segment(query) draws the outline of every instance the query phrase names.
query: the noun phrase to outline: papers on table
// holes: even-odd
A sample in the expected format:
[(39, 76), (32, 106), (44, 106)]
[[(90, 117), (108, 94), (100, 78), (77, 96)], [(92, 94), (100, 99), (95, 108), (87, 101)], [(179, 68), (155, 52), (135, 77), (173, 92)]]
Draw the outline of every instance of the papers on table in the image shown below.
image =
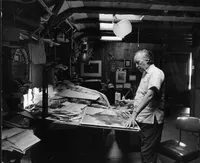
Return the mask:
[(76, 113), (80, 113), (83, 109), (84, 108), (88, 105), (84, 104), (72, 103), (65, 101), (67, 102), (62, 103), (62, 105), (65, 105), (61, 108), (65, 109), (70, 112)]
[(100, 96), (97, 94), (91, 94), (80, 92), (75, 91), (70, 89), (66, 89), (62, 91), (57, 94), (59, 96), (74, 98), (77, 98), (91, 100), (97, 100)]
[(25, 131), (25, 129), (19, 128), (13, 128), (9, 129), (3, 130), (2, 135), (2, 139), (1, 137), (2, 140), (13, 136), (14, 135), (15, 135), (23, 131)]
[(52, 120), (52, 117), (56, 119), (57, 120), (68, 122), (75, 121), (79, 121), (81, 119), (83, 110), (87, 105), (85, 104), (72, 103), (67, 101), (63, 103), (62, 102), (63, 107), (55, 109), (49, 109), (49, 114), (52, 114), (46, 119)]
[(49, 113), (57, 113), (59, 112), (64, 114), (65, 112), (73, 114), (78, 114), (88, 105), (84, 104), (72, 103), (67, 101), (67, 102), (62, 103), (62, 105), (64, 105), (63, 107), (55, 109), (49, 109)]
[(15, 150), (16, 151), (24, 154), (26, 151), (28, 149), (33, 145), (40, 141), (40, 139), (36, 136), (34, 135), (33, 130), (25, 129), (15, 128), (11, 128), (13, 129), (7, 129), (2, 131), (2, 150), (6, 150), (11, 151)]
[(125, 127), (125, 123), (127, 120), (129, 118), (120, 112), (116, 110), (110, 109), (103, 109), (91, 107), (87, 107), (80, 122), (81, 124), (86, 125), (98, 126), (103, 127), (116, 128), (120, 128), (124, 130), (139, 130), (139, 126), (137, 125), (131, 128), (127, 128)]

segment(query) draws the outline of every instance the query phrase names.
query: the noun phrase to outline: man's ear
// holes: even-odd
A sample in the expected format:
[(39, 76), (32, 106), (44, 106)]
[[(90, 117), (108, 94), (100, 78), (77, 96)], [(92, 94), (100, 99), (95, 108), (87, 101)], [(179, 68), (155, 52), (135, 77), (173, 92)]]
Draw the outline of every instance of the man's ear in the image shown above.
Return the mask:
[(148, 59), (147, 61), (148, 65), (150, 63), (150, 59)]

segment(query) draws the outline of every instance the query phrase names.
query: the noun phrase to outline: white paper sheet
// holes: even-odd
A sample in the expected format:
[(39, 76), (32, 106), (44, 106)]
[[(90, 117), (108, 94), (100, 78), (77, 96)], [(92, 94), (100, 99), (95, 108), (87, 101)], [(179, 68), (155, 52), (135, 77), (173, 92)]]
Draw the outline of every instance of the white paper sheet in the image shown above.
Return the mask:
[[(25, 153), (27, 149), (28, 149), (33, 145), (40, 141), (40, 139), (36, 136), (34, 135), (33, 130), (26, 130), (18, 128), (12, 128), (14, 129), (7, 130), (3, 137), (4, 137), (4, 140), (2, 140), (2, 150), (4, 150), (13, 151), (13, 150), (17, 151), (21, 153)], [(8, 132), (11, 131), (10, 133)], [(11, 135), (13, 136), (10, 136)]]
[(124, 130), (128, 130), (130, 131), (132, 130), (139, 131), (139, 126), (137, 125), (131, 128), (126, 128), (124, 125), (128, 118), (128, 117), (123, 116), (123, 114), (120, 114), (118, 111), (110, 109), (109, 110), (105, 109), (96, 108), (92, 107), (87, 107), (80, 122), (82, 124), (88, 125), (99, 126), (103, 127), (103, 126), (111, 128), (120, 128)]
[(96, 94), (91, 94), (85, 93), (74, 91), (70, 89), (65, 89), (67, 90), (64, 90), (58, 93), (59, 96), (67, 97), (74, 98), (86, 99), (91, 100), (97, 100), (100, 96)]
[(16, 147), (22, 151), (23, 151), (30, 147), (36, 143), (40, 141), (40, 139), (34, 135), (32, 130), (27, 130), (23, 132), (13, 136), (8, 139), (8, 141), (12, 142), (11, 143), (15, 144)]
[(6, 138), (8, 138), (21, 132), (25, 131), (25, 129), (19, 128), (10, 128), (12, 129), (8, 129), (2, 130), (2, 140)]

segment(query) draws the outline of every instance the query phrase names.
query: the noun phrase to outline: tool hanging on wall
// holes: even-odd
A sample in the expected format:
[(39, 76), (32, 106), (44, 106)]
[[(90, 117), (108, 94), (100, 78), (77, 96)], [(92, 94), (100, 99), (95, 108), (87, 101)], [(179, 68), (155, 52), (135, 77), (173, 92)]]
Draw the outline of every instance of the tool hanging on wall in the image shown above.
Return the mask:
[(137, 37), (138, 36), (137, 41), (137, 45), (139, 48), (140, 44), (140, 31), (138, 27), (138, 33)]

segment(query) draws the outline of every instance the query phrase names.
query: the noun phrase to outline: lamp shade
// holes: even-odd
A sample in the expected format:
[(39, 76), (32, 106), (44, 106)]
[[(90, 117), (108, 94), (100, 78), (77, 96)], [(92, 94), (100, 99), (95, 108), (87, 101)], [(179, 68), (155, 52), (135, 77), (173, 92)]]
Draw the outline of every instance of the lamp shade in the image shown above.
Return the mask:
[(88, 63), (90, 59), (90, 56), (88, 56), (87, 52), (83, 52), (85, 53), (81, 53), (79, 56), (79, 60), (78, 58), (79, 62), (84, 63)]
[(124, 19), (119, 22), (113, 25), (113, 30), (114, 34), (118, 37), (123, 38), (127, 35), (132, 31), (132, 26), (129, 20), (125, 19)]

